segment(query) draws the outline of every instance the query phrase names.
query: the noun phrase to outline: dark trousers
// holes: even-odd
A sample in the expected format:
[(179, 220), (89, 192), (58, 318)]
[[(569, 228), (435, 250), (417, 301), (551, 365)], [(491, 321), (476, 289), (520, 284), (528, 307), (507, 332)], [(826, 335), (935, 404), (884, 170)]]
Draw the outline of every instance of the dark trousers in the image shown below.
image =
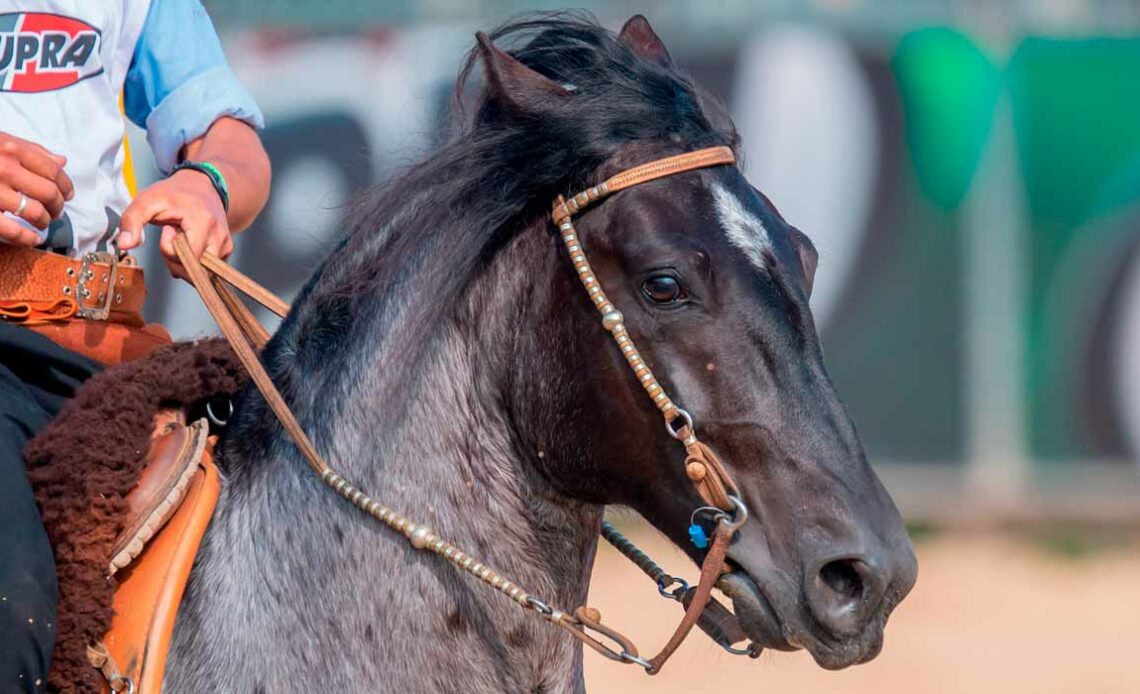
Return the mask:
[(29, 439), (50, 421), (87, 378), (102, 368), (99, 364), (22, 327), (0, 322), (0, 692), (44, 691), (55, 635), (57, 588), (53, 555), (25, 470), (23, 449)]

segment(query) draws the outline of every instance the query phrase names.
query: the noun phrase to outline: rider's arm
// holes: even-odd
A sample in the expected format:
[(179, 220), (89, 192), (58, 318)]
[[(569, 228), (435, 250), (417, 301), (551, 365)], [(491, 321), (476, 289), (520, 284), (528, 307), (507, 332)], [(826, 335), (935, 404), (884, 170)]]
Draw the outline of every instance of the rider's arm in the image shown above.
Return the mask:
[[(229, 192), (229, 209), (227, 217), (230, 230), (236, 233), (244, 230), (251, 224), (266, 202), (270, 186), (270, 167), (268, 158), (255, 131), (244, 122), (228, 117), (223, 117), (214, 122), (205, 135), (190, 142), (185, 146), (183, 159), (187, 161), (208, 162), (218, 168), (226, 180)], [(183, 172), (191, 175), (197, 172)]]
[(124, 107), (129, 119), (145, 128), (159, 170), (167, 175), (183, 160), (211, 163), (224, 176), (230, 199), (228, 215), (210, 177), (199, 171), (181, 170), (140, 192), (122, 216), (119, 246), (125, 250), (141, 244), (144, 224), (163, 225), (162, 252), (175, 274), (182, 275), (173, 252), (172, 241), (176, 228), (185, 231), (193, 249), (200, 254), (205, 249), (224, 257), (232, 248), (231, 232), (248, 226), (267, 199), (270, 175), (269, 162), (255, 130), (264, 124), (256, 103), (230, 70), (211, 22), (198, 0), (153, 0), (124, 87)]

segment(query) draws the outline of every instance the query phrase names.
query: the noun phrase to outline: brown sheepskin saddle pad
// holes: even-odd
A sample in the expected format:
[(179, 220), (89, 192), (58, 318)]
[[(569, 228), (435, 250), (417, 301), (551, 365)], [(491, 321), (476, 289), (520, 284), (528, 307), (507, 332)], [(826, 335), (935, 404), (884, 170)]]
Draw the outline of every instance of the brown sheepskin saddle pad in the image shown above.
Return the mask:
[(211, 426), (201, 415), (206, 403), (234, 396), (244, 384), (245, 374), (229, 347), (221, 339), (164, 346), (145, 358), (108, 369), (90, 379), (55, 421), (30, 442), (26, 450), (29, 474), (56, 557), (59, 591), (56, 644), (48, 683), (51, 690), (63, 692), (124, 691), (159, 693), (167, 650), (177, 610), (194, 558), (220, 492), (219, 477), (213, 463)]

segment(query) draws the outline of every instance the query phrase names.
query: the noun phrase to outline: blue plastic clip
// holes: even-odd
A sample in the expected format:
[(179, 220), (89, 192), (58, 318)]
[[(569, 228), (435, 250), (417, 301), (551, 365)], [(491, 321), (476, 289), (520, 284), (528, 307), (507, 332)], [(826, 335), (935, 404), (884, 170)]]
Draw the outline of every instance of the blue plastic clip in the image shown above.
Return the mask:
[(692, 543), (697, 549), (706, 549), (709, 545), (709, 540), (704, 530), (700, 525), (694, 523), (689, 526), (688, 532)]

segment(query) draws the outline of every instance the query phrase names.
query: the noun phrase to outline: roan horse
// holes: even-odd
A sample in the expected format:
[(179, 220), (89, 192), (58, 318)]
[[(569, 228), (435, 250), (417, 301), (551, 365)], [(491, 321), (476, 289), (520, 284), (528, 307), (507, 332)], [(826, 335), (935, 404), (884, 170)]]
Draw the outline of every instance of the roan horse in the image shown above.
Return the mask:
[[(262, 359), (313, 443), (353, 482), (439, 531), (559, 606), (584, 604), (604, 505), (629, 505), (700, 562), (703, 553), (688, 537), (692, 512), (702, 505), (657, 411), (640, 390), (580, 286), (549, 216), (550, 202), (636, 164), (691, 150), (738, 142), (729, 120), (675, 68), (664, 46), (643, 18), (635, 16), (616, 37), (590, 21), (560, 16), (515, 22), (480, 40), (458, 82), (462, 96), (473, 66), (482, 64), (485, 81), (456, 135), (425, 161), (359, 204), (353, 226), (308, 282)], [(886, 618), (916, 581), (916, 561), (899, 514), (869, 466), (854, 428), (826, 373), (808, 302), (817, 257), (810, 243), (731, 165), (674, 175), (621, 192), (575, 220), (595, 270), (663, 384), (701, 424), (702, 436), (722, 457), (751, 513), (728, 552), (732, 572), (721, 581), (747, 634), (759, 646), (783, 650), (805, 647), (824, 668), (842, 668), (878, 654)], [(485, 589), (433, 555), (417, 553), (400, 537), (329, 492), (309, 470), (260, 395), (247, 388), (217, 449), (225, 484), (178, 617), (165, 680), (169, 691), (583, 691), (581, 644)], [(492, 42), (516, 44), (509, 53)]]

